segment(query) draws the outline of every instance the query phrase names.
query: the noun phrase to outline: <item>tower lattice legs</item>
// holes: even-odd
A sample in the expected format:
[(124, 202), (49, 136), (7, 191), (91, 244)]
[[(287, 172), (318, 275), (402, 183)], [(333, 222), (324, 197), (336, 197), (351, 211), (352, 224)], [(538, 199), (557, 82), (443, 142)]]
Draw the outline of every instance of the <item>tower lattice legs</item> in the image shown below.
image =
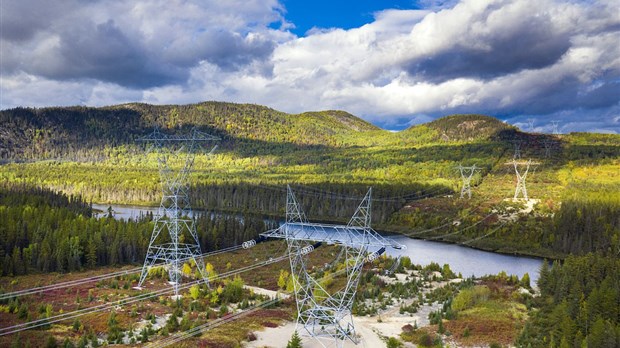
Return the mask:
[[(199, 142), (219, 140), (219, 138), (202, 133), (194, 129), (189, 135), (165, 135), (156, 130), (150, 135), (140, 140), (153, 143), (158, 153), (158, 163), (163, 195), (158, 212), (155, 217), (153, 230), (138, 285), (138, 289), (142, 287), (150, 270), (154, 267), (159, 266), (163, 267), (168, 271), (169, 281), (173, 288), (175, 297), (178, 298), (183, 276), (183, 265), (187, 262), (196, 266), (199, 275), (208, 285), (208, 275), (205, 270), (203, 258), (194, 220), (192, 216), (189, 195), (189, 177)], [(186, 236), (189, 242), (182, 242)]]

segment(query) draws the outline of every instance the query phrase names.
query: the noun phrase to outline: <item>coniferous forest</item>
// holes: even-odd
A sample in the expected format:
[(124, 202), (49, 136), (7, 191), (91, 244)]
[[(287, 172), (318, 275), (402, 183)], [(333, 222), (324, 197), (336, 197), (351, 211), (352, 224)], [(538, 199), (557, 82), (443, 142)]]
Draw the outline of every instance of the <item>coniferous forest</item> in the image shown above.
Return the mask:
[[(201, 148), (195, 160), (189, 189), (192, 206), (199, 211), (195, 216), (201, 248), (206, 252), (237, 245), (274, 226), (285, 215), (286, 185), (293, 187), (310, 220), (346, 224), (369, 187), (373, 188), (372, 222), (375, 229), (423, 239), (443, 241), (501, 253), (537, 256), (553, 262), (543, 264), (538, 282), (539, 294), (527, 302), (528, 318), (515, 343), (518, 347), (620, 347), (620, 136), (582, 133), (555, 135), (527, 133), (487, 115), (453, 115), (395, 133), (385, 131), (343, 111), (311, 112), (293, 115), (257, 105), (207, 102), (193, 105), (165, 105), (129, 104), (99, 108), (74, 107), (33, 109), (22, 108), (0, 111), (0, 272), (5, 277), (53, 272), (63, 273), (143, 262), (153, 228), (152, 214), (125, 220), (94, 214), (91, 203), (157, 206), (161, 197), (157, 153), (138, 140), (156, 127), (168, 134), (185, 134), (194, 127), (221, 138), (214, 153), (207, 155), (214, 143)], [(513, 160), (515, 139), (519, 141), (521, 159), (535, 162), (526, 177), (530, 201), (512, 200), (516, 183), (514, 166), (505, 164)], [(461, 178), (455, 167), (461, 165), (478, 167), (472, 178), (472, 199), (460, 199)]]

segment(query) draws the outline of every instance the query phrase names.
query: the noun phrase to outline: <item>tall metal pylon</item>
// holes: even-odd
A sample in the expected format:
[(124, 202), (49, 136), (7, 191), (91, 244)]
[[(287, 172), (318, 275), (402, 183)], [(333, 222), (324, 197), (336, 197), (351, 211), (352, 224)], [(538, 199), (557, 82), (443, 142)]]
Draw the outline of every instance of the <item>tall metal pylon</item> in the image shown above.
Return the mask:
[(554, 142), (546, 138), (544, 138), (542, 142), (543, 142), (544, 148), (544, 156), (545, 158), (549, 158), (551, 155), (551, 148), (554, 143)]
[(521, 149), (522, 140), (518, 139), (513, 139), (509, 141), (513, 144), (514, 148), (513, 160), (514, 159), (520, 159), (521, 157), (521, 153), (520, 149)]
[[(517, 181), (515, 192), (513, 200), (517, 200), (520, 194), (522, 195), (525, 200), (529, 199), (526, 186), (526, 179), (531, 165), (538, 165), (539, 163), (532, 162), (531, 159), (526, 162), (519, 162), (514, 159), (512, 161), (505, 164), (509, 165), (513, 165), (516, 173)], [(519, 166), (525, 166), (525, 171), (519, 171)]]
[(527, 119), (528, 128), (529, 132), (532, 132), (534, 129), (534, 119), (530, 118)]
[[(373, 260), (384, 252), (387, 246), (402, 250), (404, 246), (380, 235), (370, 227), (371, 221), (371, 203), (372, 189), (369, 190), (347, 225), (334, 225), (309, 223), (290, 186), (287, 188), (286, 223), (276, 229), (260, 234), (265, 237), (286, 239), (287, 243), (295, 297), (297, 304), (297, 316), (296, 329), (300, 329), (302, 334), (315, 338), (324, 347), (332, 346), (341, 347), (347, 339), (357, 344), (358, 340), (351, 311), (364, 262)], [(329, 292), (322, 281), (313, 277), (308, 268), (308, 254), (323, 243), (339, 245), (342, 249), (347, 282), (340, 290)], [(378, 249), (369, 253), (369, 247)]]
[[(149, 135), (139, 140), (143, 142), (151, 143), (158, 156), (158, 166), (162, 189), (162, 198), (158, 211), (154, 217), (154, 226), (137, 289), (141, 289), (150, 269), (158, 262), (162, 262), (169, 275), (169, 283), (173, 286), (175, 297), (179, 298), (179, 289), (182, 278), (182, 266), (185, 261), (193, 261), (202, 279), (208, 284), (208, 277), (205, 268), (194, 219), (191, 215), (191, 209), (189, 197), (189, 177), (194, 161), (196, 152), (200, 147), (201, 143), (219, 140), (219, 138), (199, 131), (194, 128), (188, 135), (167, 135), (162, 133), (157, 129)], [(172, 168), (180, 165), (180, 169)]]
[(559, 121), (555, 120), (553, 120), (552, 122), (551, 120), (552, 126), (552, 134), (557, 135), (559, 134), (559, 130), (558, 125), (559, 127)]
[(474, 173), (478, 169), (475, 164), (469, 167), (464, 167), (459, 164), (457, 168), (460, 172), (462, 180), (462, 186), (460, 196), (461, 200), (467, 194), (469, 199), (471, 199), (471, 188), (470, 184)]

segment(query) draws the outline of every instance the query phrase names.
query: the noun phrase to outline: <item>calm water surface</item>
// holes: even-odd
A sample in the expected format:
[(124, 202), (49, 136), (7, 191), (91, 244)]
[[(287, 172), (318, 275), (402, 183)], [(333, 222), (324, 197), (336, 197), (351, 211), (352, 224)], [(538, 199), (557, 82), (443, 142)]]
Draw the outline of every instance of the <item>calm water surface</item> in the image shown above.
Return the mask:
[[(543, 261), (539, 259), (521, 256), (506, 255), (478, 250), (460, 245), (414, 239), (400, 235), (390, 235), (389, 237), (399, 243), (407, 246), (407, 250), (396, 250), (388, 247), (387, 253), (392, 256), (404, 255), (409, 256), (415, 264), (426, 265), (435, 262), (441, 265), (448, 264), (455, 273), (460, 273), (466, 277), (471, 275), (478, 276), (489, 274), (496, 274), (502, 271), (522, 277), (525, 273), (529, 273), (533, 286), (538, 278), (539, 269)], [(115, 219), (135, 219), (148, 212), (157, 213), (158, 207), (152, 207), (97, 204), (93, 204), (93, 209), (101, 210), (100, 216), (106, 216), (108, 207), (112, 206)]]
[(488, 274), (496, 274), (504, 270), (509, 275), (513, 274), (522, 277), (525, 273), (529, 273), (532, 286), (538, 278), (539, 269), (543, 261), (539, 259), (521, 256), (515, 256), (483, 251), (460, 245), (414, 239), (404, 236), (396, 235), (389, 237), (399, 243), (407, 246), (406, 250), (402, 251), (389, 248), (387, 251), (390, 255), (395, 256), (402, 252), (403, 255), (409, 256), (414, 263), (418, 264), (425, 265), (435, 262), (441, 265), (445, 264), (449, 264), (451, 269), (457, 274), (460, 272), (464, 276), (482, 276)]

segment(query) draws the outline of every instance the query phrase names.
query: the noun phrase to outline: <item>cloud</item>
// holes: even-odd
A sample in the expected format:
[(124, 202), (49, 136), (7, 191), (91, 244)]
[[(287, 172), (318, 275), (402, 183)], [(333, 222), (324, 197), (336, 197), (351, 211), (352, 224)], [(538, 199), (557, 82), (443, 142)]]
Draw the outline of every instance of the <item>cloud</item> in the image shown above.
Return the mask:
[[(536, 117), (540, 124), (556, 118), (562, 119), (567, 130), (591, 129), (620, 132), (620, 124), (614, 120), (620, 116), (620, 55), (618, 49), (620, 30), (620, 4), (613, 0), (604, 0), (591, 3), (567, 0), (501, 0), (419, 1), (420, 10), (386, 10), (375, 13), (373, 22), (348, 30), (336, 28), (308, 32), (305, 37), (298, 37), (287, 31), (286, 9), (277, 1), (111, 1), (74, 1), (59, 9), (50, 2), (29, 0), (28, 5), (3, 5), (2, 63), (2, 108), (19, 105), (48, 105), (84, 103), (94, 105), (134, 100), (155, 103), (186, 103), (214, 100), (260, 103), (291, 113), (321, 109), (343, 109), (382, 125), (402, 125), (453, 113), (486, 113), (521, 123), (526, 117)], [(32, 6), (55, 15), (45, 18), (5, 23), (4, 18), (25, 18), (24, 11)], [(50, 85), (69, 94), (49, 91)]]
[(27, 0), (23, 2), (2, 1), (2, 60), (1, 67), (3, 75), (24, 73), (57, 81), (87, 79), (113, 83), (125, 87), (136, 88), (146, 88), (185, 83), (190, 75), (190, 70), (203, 61), (208, 61), (228, 71), (235, 71), (256, 60), (267, 60), (277, 43), (293, 36), (288, 33), (270, 29), (268, 24), (282, 20), (278, 1), (232, 1), (220, 2), (152, 0), (143, 2), (105, 1), (82, 1), (56, 2)]
[(69, 11), (75, 2), (71, 1), (53, 2), (49, 1), (27, 0), (22, 0), (18, 1), (4, 1), (0, 2), (0, 18), (2, 29), (0, 32), (0, 39), (15, 42), (22, 42), (30, 40), (34, 38), (35, 34), (50, 27), (56, 18), (62, 17), (65, 12)]

